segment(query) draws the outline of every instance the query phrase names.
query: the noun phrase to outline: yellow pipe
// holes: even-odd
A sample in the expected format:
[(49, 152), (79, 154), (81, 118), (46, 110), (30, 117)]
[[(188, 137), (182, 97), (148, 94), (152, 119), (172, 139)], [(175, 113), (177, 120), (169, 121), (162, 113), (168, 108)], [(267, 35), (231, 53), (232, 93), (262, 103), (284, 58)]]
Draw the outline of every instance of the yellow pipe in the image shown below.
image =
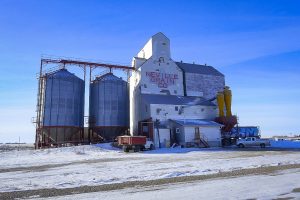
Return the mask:
[(218, 92), (217, 95), (217, 100), (219, 111), (219, 117), (223, 117), (224, 115), (224, 96), (223, 92)]
[(231, 109), (232, 93), (228, 86), (227, 85), (224, 89), (224, 95), (226, 110), (226, 116), (228, 117), (232, 116)]

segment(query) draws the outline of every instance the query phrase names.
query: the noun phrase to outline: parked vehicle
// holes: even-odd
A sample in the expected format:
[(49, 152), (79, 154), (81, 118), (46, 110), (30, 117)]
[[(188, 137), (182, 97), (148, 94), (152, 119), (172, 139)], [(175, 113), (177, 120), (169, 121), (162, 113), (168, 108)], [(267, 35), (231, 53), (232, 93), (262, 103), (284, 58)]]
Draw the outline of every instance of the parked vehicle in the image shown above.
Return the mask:
[(244, 139), (239, 139), (238, 138), (237, 143), (236, 145), (241, 148), (247, 147), (260, 146), (261, 148), (265, 148), (266, 146), (270, 146), (270, 141), (267, 139), (259, 139), (255, 137), (248, 137)]
[(153, 141), (149, 138), (146, 139), (146, 144), (144, 145), (144, 149), (154, 150), (154, 146), (155, 148)]
[(133, 150), (135, 152), (137, 152), (144, 148), (147, 142), (146, 137), (147, 136), (119, 136), (118, 139), (118, 145), (123, 147), (124, 152), (130, 152), (128, 151)]

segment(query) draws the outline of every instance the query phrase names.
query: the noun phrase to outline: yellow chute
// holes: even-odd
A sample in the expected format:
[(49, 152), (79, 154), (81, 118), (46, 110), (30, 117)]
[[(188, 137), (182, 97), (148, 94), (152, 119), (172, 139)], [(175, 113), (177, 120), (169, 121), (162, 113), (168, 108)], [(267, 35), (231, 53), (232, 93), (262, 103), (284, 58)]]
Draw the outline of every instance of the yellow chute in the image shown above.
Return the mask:
[(223, 117), (224, 115), (224, 96), (223, 92), (218, 92), (217, 95), (217, 100), (219, 111), (219, 117)]
[(228, 86), (227, 85), (224, 89), (224, 95), (226, 110), (226, 116), (228, 117), (232, 116), (231, 109), (232, 93)]

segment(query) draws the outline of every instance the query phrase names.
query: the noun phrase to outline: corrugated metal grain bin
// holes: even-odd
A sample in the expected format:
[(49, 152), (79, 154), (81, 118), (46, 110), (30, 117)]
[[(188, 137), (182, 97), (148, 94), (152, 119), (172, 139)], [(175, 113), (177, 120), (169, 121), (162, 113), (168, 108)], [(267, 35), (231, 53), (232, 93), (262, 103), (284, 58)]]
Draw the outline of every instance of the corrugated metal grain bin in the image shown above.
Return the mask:
[(90, 127), (94, 133), (96, 133), (102, 137), (105, 141), (113, 140), (117, 136), (122, 135), (128, 130), (129, 126), (129, 95), (128, 86), (127, 82), (117, 77), (111, 73), (109, 73), (102, 76), (96, 78), (90, 85)]
[(84, 81), (79, 78), (65, 69), (62, 69), (55, 72), (51, 73), (45, 75), (45, 91), (43, 115), (43, 128), (44, 134), (46, 134), (49, 141), (47, 142), (57, 144), (70, 142), (79, 141), (83, 130), (84, 122)]

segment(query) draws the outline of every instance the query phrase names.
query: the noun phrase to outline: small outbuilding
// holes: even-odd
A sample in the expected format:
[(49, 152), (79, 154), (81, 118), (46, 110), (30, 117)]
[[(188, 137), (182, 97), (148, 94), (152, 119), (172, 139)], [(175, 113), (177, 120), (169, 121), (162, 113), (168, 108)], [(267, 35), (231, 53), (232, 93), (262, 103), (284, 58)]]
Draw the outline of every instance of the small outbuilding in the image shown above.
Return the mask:
[(173, 135), (176, 142), (178, 144), (184, 147), (198, 146), (199, 147), (217, 147), (221, 146), (221, 129), (222, 125), (212, 121), (200, 119), (183, 119), (181, 120), (169, 120), (172, 128), (171, 127), (172, 135)]

